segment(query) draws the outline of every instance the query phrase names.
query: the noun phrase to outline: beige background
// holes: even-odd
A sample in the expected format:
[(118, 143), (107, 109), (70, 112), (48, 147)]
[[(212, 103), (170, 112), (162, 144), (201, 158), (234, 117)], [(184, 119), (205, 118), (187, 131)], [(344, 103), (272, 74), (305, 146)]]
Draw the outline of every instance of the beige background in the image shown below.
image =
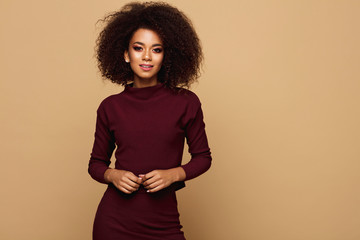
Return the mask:
[[(244, 240), (351, 240), (360, 239), (360, 106), (360, 72), (359, 68), (360, 54), (360, 1), (291, 0), (221, 1), (174, 0), (170, 2), (184, 11), (193, 21), (203, 43), (206, 61), (200, 83), (193, 86), (192, 90), (197, 93), (203, 104), (207, 132), (213, 155), (213, 167), (205, 175), (187, 183), (188, 187), (178, 192), (181, 220), (189, 240), (239, 239)], [(1, 103), (0, 240), (69, 240), (90, 239), (94, 215), (105, 186), (92, 180), (87, 173), (87, 165), (93, 141), (96, 108), (102, 99), (111, 94), (121, 92), (122, 88), (101, 80), (93, 56), (94, 43), (101, 26), (95, 26), (96, 21), (107, 13), (121, 7), (126, 2), (112, 0), (102, 1), (38, 0), (26, 1), (0, 0), (0, 26), (1, 30), (0, 55)]]

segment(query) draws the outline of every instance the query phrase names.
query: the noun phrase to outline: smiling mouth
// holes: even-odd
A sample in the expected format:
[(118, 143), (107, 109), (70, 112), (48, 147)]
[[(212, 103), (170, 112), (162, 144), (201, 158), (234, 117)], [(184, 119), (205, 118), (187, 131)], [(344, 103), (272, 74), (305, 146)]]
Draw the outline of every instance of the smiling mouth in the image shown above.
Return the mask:
[(140, 68), (144, 70), (148, 70), (147, 71), (152, 69), (153, 67), (153, 65), (141, 64), (140, 63)]
[(150, 68), (154, 66), (152, 65), (148, 65), (140, 64), (141, 67)]

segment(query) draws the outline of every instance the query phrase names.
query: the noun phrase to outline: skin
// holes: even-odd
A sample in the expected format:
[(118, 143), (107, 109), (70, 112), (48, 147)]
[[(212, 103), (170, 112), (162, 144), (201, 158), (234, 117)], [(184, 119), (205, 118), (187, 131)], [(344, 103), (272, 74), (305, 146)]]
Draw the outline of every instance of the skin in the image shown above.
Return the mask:
[[(134, 73), (134, 83), (133, 87), (144, 87), (153, 86), (158, 84), (157, 75), (161, 68), (162, 62), (164, 55), (163, 45), (162, 41), (158, 35), (154, 31), (147, 29), (139, 28), (133, 35), (129, 43), (128, 51), (125, 51), (124, 56), (125, 61), (129, 63), (131, 68)], [(153, 66), (147, 71), (141, 68), (142, 63)]]
[[(139, 88), (144, 87), (154, 86), (158, 84), (157, 75), (161, 68), (164, 55), (163, 44), (157, 33), (151, 30), (140, 28), (134, 34), (130, 41), (128, 50), (125, 51), (124, 58), (129, 64), (134, 73), (134, 83), (133, 87)], [(109, 168), (105, 172), (104, 177), (106, 182), (111, 183), (121, 191), (125, 193), (130, 194), (138, 190), (141, 185), (145, 187), (149, 193), (156, 192), (165, 188), (177, 181), (183, 181), (186, 177), (186, 173), (182, 167), (178, 167), (174, 168), (161, 170), (154, 170), (148, 173), (141, 174), (138, 176), (129, 171)], [(145, 70), (141, 68), (142, 64), (150, 65), (151, 67)]]

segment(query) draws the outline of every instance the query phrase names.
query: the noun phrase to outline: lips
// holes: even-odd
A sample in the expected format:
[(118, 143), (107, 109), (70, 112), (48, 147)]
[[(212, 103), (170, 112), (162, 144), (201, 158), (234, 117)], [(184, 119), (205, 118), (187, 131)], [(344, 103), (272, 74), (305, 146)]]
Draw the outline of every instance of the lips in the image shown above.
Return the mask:
[(151, 70), (153, 67), (153, 65), (147, 64), (141, 64), (139, 65), (142, 70), (147, 71)]

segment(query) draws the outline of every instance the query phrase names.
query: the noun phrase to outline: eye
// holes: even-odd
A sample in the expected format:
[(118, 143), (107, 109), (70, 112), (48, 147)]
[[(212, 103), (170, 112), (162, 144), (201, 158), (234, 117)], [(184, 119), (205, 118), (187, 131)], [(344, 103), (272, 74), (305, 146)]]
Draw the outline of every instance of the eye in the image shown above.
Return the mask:
[(152, 50), (156, 53), (161, 53), (162, 51), (162, 49), (160, 48), (156, 48)]
[(142, 49), (143, 48), (139, 46), (135, 46), (132, 48), (136, 51), (141, 51)]

